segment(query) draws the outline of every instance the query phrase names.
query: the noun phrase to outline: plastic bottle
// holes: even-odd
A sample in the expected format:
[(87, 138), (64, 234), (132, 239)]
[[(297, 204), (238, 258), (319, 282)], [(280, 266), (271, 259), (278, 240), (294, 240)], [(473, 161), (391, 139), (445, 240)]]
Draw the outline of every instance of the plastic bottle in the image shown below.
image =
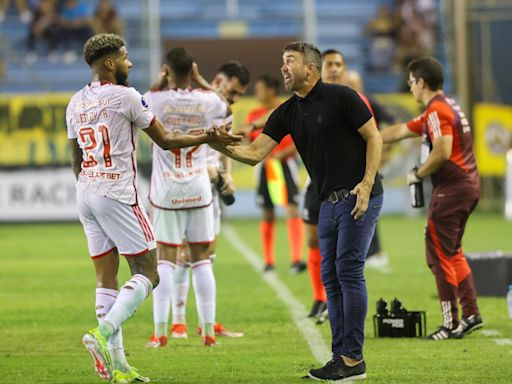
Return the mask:
[(512, 283), (508, 288), (507, 298), (508, 310), (509, 318), (512, 319)]
[[(414, 208), (420, 208), (424, 206), (424, 201), (423, 184), (422, 180), (421, 180), (417, 182), (409, 185), (410, 191), (411, 206)], [(416, 170), (416, 172), (418, 168), (414, 166), (414, 170)]]

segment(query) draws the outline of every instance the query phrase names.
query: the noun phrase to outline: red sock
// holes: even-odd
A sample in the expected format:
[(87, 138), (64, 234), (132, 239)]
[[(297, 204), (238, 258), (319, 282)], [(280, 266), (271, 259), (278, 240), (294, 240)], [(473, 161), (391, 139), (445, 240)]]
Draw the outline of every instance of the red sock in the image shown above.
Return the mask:
[(326, 302), (326, 295), (324, 287), (321, 278), (321, 256), (319, 248), (314, 248), (308, 247), (308, 268), (312, 285), (313, 293), (313, 297), (315, 301), (319, 301)]
[(297, 217), (295, 218), (291, 218), (287, 220), (288, 233), (290, 245), (291, 254), (291, 258), (292, 262), (296, 262), (302, 260), (303, 238), (303, 223), (301, 218)]
[(260, 231), (261, 235), (263, 252), (265, 263), (267, 265), (275, 265), (274, 244), (274, 221), (261, 221), (260, 226)]

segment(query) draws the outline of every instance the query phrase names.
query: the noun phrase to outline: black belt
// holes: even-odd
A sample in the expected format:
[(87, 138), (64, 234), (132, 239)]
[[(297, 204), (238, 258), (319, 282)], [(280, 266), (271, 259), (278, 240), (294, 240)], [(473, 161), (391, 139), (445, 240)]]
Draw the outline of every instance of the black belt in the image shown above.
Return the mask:
[(329, 194), (326, 200), (327, 201), (333, 204), (337, 203), (338, 201), (346, 199), (350, 194), (350, 190), (348, 189), (340, 189)]

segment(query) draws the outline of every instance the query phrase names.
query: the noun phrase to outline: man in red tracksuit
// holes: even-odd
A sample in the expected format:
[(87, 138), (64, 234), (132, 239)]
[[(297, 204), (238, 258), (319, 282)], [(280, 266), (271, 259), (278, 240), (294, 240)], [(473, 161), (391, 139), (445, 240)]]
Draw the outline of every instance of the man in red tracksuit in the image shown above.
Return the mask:
[[(433, 186), (432, 197), (428, 210), (428, 219), (425, 238), (427, 262), (435, 277), (443, 315), (443, 325), (427, 337), (434, 340), (442, 340), (452, 338), (459, 338), (483, 326), (477, 303), (477, 296), (470, 267), (462, 251), (461, 242), (467, 220), (477, 204), (480, 194), (480, 182), (472, 147), (473, 141), (470, 126), (463, 112), (454, 100), (445, 96), (443, 90), (443, 74), (441, 66), (438, 61), (430, 57), (424, 57), (413, 61), (408, 65), (410, 89), (416, 100), (427, 107), (420, 116), (405, 124), (397, 124), (380, 132), (384, 142), (394, 142), (404, 138), (422, 136), (423, 140), (420, 166), (407, 174), (408, 184), (416, 183), (426, 176), (431, 176)], [(457, 297), (462, 308), (462, 318), (459, 322)]]

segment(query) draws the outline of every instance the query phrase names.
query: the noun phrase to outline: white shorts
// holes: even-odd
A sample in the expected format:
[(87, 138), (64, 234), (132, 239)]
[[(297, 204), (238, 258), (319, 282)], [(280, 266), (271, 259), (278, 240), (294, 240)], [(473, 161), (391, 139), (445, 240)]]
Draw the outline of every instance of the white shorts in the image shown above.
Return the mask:
[(185, 239), (189, 244), (203, 244), (207, 245), (213, 241), (214, 237), (213, 207), (212, 204), (206, 207), (178, 210), (166, 210), (155, 207), (153, 209), (154, 224), (157, 243), (177, 247), (181, 245)]
[(136, 256), (141, 255), (156, 247), (152, 226), (143, 208), (138, 205), (131, 206), (109, 198), (77, 189), (77, 202), (80, 220), (87, 238), (89, 253), (93, 259), (98, 258), (107, 254), (116, 248), (120, 254), (127, 256)]
[(212, 199), (213, 212), (214, 228), (214, 232), (216, 238), (220, 233), (221, 221), (221, 210), (219, 194), (216, 190), (213, 194)]

